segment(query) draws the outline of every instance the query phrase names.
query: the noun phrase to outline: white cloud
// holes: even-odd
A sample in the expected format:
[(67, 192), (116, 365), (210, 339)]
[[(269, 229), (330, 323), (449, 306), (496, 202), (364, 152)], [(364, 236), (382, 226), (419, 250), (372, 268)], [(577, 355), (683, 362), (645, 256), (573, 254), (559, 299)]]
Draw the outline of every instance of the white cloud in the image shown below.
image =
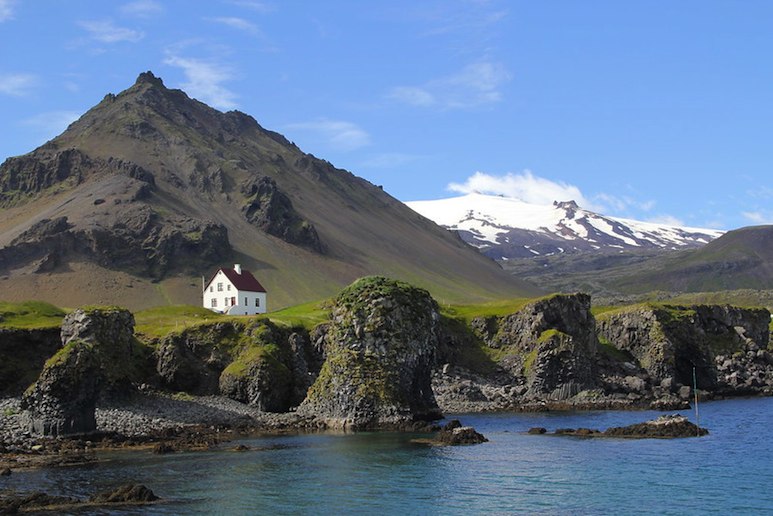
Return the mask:
[(291, 130), (306, 131), (314, 134), (318, 137), (324, 140), (326, 144), (340, 151), (351, 151), (366, 146), (370, 144), (370, 137), (368, 133), (353, 122), (326, 119), (322, 118), (314, 121), (290, 124), (286, 127)]
[(15, 0), (0, 0), (0, 22), (4, 22), (13, 18), (13, 12), (14, 8)]
[(769, 224), (773, 223), (773, 218), (767, 214), (761, 211), (754, 211), (752, 212), (742, 212), (742, 216), (754, 224)]
[(468, 65), (458, 72), (454, 74), (430, 81), (420, 86), (399, 86), (394, 88), (389, 92), (388, 97), (399, 102), (422, 107), (437, 107), (445, 109), (465, 109), (498, 102), (502, 99), (501, 87), (511, 79), (511, 75), (501, 63), (483, 60)]
[(516, 198), (529, 203), (545, 205), (557, 201), (565, 201), (574, 200), (582, 207), (589, 209), (596, 209), (595, 205), (584, 196), (578, 187), (562, 182), (556, 182), (536, 176), (529, 169), (519, 174), (509, 173), (503, 176), (496, 176), (477, 171), (463, 183), (450, 183), (447, 188), (452, 191), (465, 194), (475, 192)]
[(593, 196), (593, 201), (606, 212), (613, 210), (619, 213), (628, 211), (632, 208), (642, 211), (647, 212), (651, 211), (656, 206), (656, 201), (652, 200), (640, 201), (628, 196), (621, 196), (602, 193)]
[(137, 0), (123, 5), (120, 9), (121, 13), (125, 15), (143, 18), (150, 18), (161, 14), (164, 10), (163, 6), (154, 0)]
[(79, 21), (79, 25), (88, 31), (93, 39), (103, 43), (136, 42), (141, 40), (144, 36), (143, 32), (132, 29), (116, 26), (111, 20), (93, 20), (87, 21)]
[(33, 88), (37, 83), (37, 79), (34, 75), (21, 73), (14, 74), (0, 75), (0, 94), (15, 96), (24, 96), (28, 94), (31, 88)]
[(220, 17), (216, 18), (212, 18), (211, 21), (225, 25), (235, 29), (254, 34), (260, 33), (258, 27), (254, 24), (242, 18), (234, 17)]
[(190, 95), (216, 108), (224, 110), (234, 109), (237, 105), (235, 93), (223, 86), (224, 83), (233, 79), (233, 73), (229, 68), (213, 62), (200, 59), (180, 57), (175, 55), (169, 55), (163, 62), (168, 65), (181, 68), (188, 81), (182, 84), (182, 88)]
[(71, 111), (53, 111), (39, 114), (21, 121), (23, 125), (31, 127), (39, 131), (40, 135), (47, 140), (52, 138), (60, 134), (72, 123), (80, 117), (79, 113)]

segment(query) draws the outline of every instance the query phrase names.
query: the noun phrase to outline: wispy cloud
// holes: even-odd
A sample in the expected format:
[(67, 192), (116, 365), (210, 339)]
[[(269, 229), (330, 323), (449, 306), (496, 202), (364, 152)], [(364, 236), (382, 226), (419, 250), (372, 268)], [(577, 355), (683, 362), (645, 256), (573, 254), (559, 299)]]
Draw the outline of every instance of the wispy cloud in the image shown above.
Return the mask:
[(142, 18), (148, 18), (157, 16), (164, 12), (164, 7), (159, 3), (153, 0), (136, 0), (123, 5), (120, 9), (121, 13), (128, 16), (132, 16)]
[(557, 201), (564, 201), (575, 200), (580, 206), (590, 209), (596, 209), (596, 205), (583, 195), (578, 187), (561, 181), (554, 181), (536, 176), (529, 169), (519, 173), (509, 173), (502, 176), (493, 175), (482, 172), (476, 172), (463, 183), (451, 183), (446, 187), (451, 191), (465, 194), (474, 192), (495, 195), (501, 195), (522, 200), (529, 203), (545, 205)]
[(287, 125), (287, 129), (295, 131), (301, 131), (310, 133), (323, 141), (323, 143), (339, 151), (352, 151), (371, 144), (370, 135), (356, 124), (351, 122), (338, 120), (322, 119), (307, 122), (295, 123)]
[(399, 86), (394, 88), (389, 92), (388, 97), (399, 102), (418, 107), (435, 107), (443, 109), (467, 109), (498, 102), (503, 98), (501, 88), (511, 79), (511, 75), (502, 63), (487, 60), (483, 60), (468, 65), (458, 72), (454, 74), (429, 81), (423, 85), (413, 86)]
[(210, 20), (217, 23), (225, 25), (238, 30), (253, 34), (259, 34), (260, 32), (256, 25), (242, 18), (236, 17), (219, 17), (215, 18), (211, 18)]
[(0, 94), (20, 97), (29, 94), (30, 90), (37, 85), (37, 79), (33, 74), (17, 73), (15, 74), (0, 74)]
[(111, 20), (85, 20), (77, 23), (88, 32), (92, 39), (103, 43), (138, 42), (144, 37), (144, 32), (115, 25)]
[(222, 84), (233, 80), (233, 71), (228, 67), (209, 60), (182, 57), (175, 55), (168, 55), (164, 61), (165, 64), (182, 69), (187, 81), (181, 85), (190, 95), (216, 108), (225, 110), (237, 108), (236, 94)]
[(613, 195), (604, 193), (600, 193), (593, 196), (593, 201), (602, 209), (606, 212), (614, 211), (618, 213), (624, 213), (631, 209), (635, 209), (640, 211), (647, 212), (651, 211), (656, 205), (656, 201), (652, 200), (641, 201), (626, 195)]
[(8, 20), (13, 19), (13, 14), (15, 5), (15, 0), (0, 0), (0, 23)]
[(229, 2), (230, 4), (249, 9), (255, 11), (263, 13), (271, 12), (275, 10), (274, 5), (270, 3), (256, 0), (230, 0)]
[(748, 211), (742, 212), (742, 216), (754, 224), (769, 224), (773, 223), (773, 216), (760, 210), (756, 211)]
[(47, 140), (53, 138), (61, 133), (72, 123), (80, 117), (79, 113), (72, 111), (52, 111), (39, 114), (21, 121), (23, 125), (34, 128), (39, 132), (41, 137)]

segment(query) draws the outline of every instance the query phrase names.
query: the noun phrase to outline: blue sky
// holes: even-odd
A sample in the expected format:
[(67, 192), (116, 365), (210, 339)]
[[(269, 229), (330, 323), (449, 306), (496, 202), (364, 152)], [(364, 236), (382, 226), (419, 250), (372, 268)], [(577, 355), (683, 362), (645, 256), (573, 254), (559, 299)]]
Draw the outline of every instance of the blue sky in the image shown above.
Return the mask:
[(441, 198), (473, 190), (517, 196), (536, 203), (573, 198), (583, 205), (610, 215), (728, 229), (773, 221), (773, 29), (773, 2), (762, 0), (499, 1), (495, 0), (404, 1), (142, 0), (137, 1), (55, 0), (0, 0), (0, 109), (0, 159), (28, 152), (63, 130), (65, 126), (107, 94), (128, 88), (142, 71), (151, 70), (171, 86), (222, 110), (238, 109), (255, 117), (265, 127), (282, 133), (304, 150), (368, 179), (403, 201)]

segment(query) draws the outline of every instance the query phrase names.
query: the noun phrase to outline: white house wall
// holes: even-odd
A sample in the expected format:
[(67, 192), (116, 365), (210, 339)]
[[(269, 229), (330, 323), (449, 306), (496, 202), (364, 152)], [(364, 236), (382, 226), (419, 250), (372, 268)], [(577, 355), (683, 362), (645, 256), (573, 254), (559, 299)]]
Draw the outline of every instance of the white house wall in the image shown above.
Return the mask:
[(236, 288), (222, 271), (218, 272), (209, 284), (203, 294), (203, 307), (219, 313), (227, 313), (233, 315), (252, 315), (266, 313), (267, 309), (267, 302), (266, 293), (262, 292), (240, 291)]

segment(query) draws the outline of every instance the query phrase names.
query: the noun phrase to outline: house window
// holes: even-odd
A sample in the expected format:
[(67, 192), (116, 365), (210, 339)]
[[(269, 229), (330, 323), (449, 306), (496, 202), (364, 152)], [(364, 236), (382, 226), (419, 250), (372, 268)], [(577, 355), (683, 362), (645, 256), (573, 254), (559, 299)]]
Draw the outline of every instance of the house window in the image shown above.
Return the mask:
[(228, 303), (228, 297), (225, 297), (224, 300), (224, 305), (225, 307), (229, 306)]
[(223, 283), (219, 283), (218, 282), (217, 287), (218, 292), (222, 292), (223, 290)]
[(227, 286), (227, 290), (229, 291), (231, 290), (231, 286), (229, 283)]
[(217, 306), (217, 300), (216, 298), (212, 298), (211, 301), (211, 307), (216, 308)]
[(248, 299), (246, 296), (244, 299), (245, 302), (244, 303), (245, 306), (248, 306)]
[(256, 307), (260, 307), (260, 298), (258, 297), (256, 297), (255, 301), (255, 305)]
[(236, 297), (231, 297), (231, 305), (233, 306), (237, 304), (236, 301)]
[(210, 286), (209, 289), (210, 292), (213, 292), (214, 291), (214, 287), (212, 286)]

